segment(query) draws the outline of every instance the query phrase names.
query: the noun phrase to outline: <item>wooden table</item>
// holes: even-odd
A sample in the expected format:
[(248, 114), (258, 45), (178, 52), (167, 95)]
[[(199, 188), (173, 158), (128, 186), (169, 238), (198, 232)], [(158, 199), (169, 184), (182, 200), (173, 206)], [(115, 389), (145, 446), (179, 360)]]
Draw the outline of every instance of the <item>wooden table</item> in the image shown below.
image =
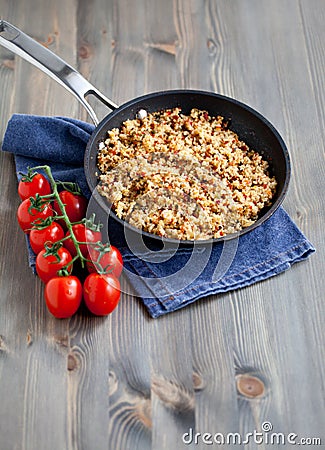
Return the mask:
[[(24, 238), (16, 223), (15, 213), (19, 203), (13, 158), (1, 152), (1, 181), (0, 402), (0, 450), (98, 450), (206, 448), (216, 433), (246, 433), (261, 430), (264, 422), (271, 422), (274, 432), (299, 435), (297, 439), (320, 437), (324, 446), (324, 400), (325, 388), (324, 365), (324, 177), (325, 105), (324, 74), (325, 10), (323, 0), (176, 0), (130, 1), (126, 0), (32, 1), (0, 0), (1, 17), (16, 25), (60, 55), (102, 91), (119, 104), (144, 93), (171, 88), (197, 88), (221, 93), (245, 102), (262, 113), (275, 125), (289, 147), (293, 165), (293, 177), (283, 206), (317, 249), (316, 254), (281, 275), (238, 291), (209, 298), (155, 320), (150, 318), (140, 301), (125, 294), (117, 310), (105, 319), (78, 314), (70, 320), (56, 320), (45, 309), (42, 284), (28, 269)], [(73, 97), (48, 77), (2, 47), (0, 51), (1, 113), (1, 141), (8, 121), (13, 113), (68, 116), (88, 120), (86, 113)], [(267, 444), (259, 445), (252, 440), (244, 448), (267, 448)], [(95, 105), (101, 117), (108, 112), (103, 105)], [(288, 443), (271, 448), (294, 448)], [(202, 435), (191, 439), (191, 430)], [(316, 442), (308, 448), (320, 448)]]

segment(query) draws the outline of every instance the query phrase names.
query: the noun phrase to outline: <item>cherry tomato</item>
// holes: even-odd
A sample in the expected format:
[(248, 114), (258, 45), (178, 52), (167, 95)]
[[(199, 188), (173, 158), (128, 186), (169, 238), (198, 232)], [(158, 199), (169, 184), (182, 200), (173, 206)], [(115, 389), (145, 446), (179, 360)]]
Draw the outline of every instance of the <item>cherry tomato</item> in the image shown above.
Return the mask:
[[(57, 272), (61, 269), (68, 263), (72, 260), (72, 257), (68, 250), (62, 247), (57, 250), (59, 261), (55, 255), (45, 256), (46, 250), (41, 250), (38, 254), (36, 258), (36, 271), (38, 275), (43, 282), (47, 283), (50, 279), (58, 276)], [(71, 273), (73, 264), (69, 264), (68, 269), (69, 273)]]
[(30, 244), (34, 252), (37, 254), (44, 249), (44, 244), (47, 242), (52, 243), (58, 241), (64, 237), (64, 232), (61, 226), (57, 223), (54, 220), (50, 225), (42, 229), (38, 229), (34, 227), (31, 229), (29, 238), (30, 240)]
[(20, 205), (17, 211), (17, 216), (18, 222), (22, 230), (27, 234), (29, 234), (34, 222), (40, 219), (45, 219), (49, 217), (53, 216), (53, 212), (49, 203), (45, 203), (41, 206), (41, 210), (39, 211), (31, 206), (30, 199), (25, 199)]
[(101, 275), (93, 272), (92, 274), (88, 275), (84, 282), (83, 289), (84, 300), (86, 305), (91, 312), (96, 315), (101, 316), (107, 315), (115, 309), (120, 299), (120, 284), (118, 279), (113, 274), (105, 275)]
[(18, 185), (18, 194), (22, 200), (28, 199), (30, 197), (35, 197), (36, 194), (43, 195), (47, 195), (51, 193), (51, 188), (50, 184), (44, 175), (38, 173), (29, 177), (27, 176), (20, 181)]
[[(100, 231), (94, 231), (88, 228), (83, 224), (77, 224), (72, 226), (73, 232), (76, 238), (80, 242), (95, 243), (102, 240), (102, 235)], [(72, 256), (76, 256), (77, 252), (76, 251), (75, 246), (71, 238), (64, 241), (64, 246), (68, 249)], [(84, 257), (88, 258), (89, 250), (92, 246), (85, 244), (80, 244), (80, 250)], [(69, 230), (66, 234), (66, 236), (70, 236)]]
[[(68, 191), (64, 190), (58, 194), (61, 200), (65, 206), (65, 210), (71, 222), (76, 222), (80, 221), (84, 218), (86, 214), (88, 201), (83, 195), (74, 194)], [(53, 209), (56, 211), (58, 215), (63, 215), (57, 201), (54, 201)]]
[(58, 318), (67, 318), (75, 314), (79, 307), (82, 299), (82, 285), (78, 278), (74, 276), (65, 276), (63, 277), (55, 277), (48, 281), (45, 287), (45, 299), (47, 307), (51, 314)]
[(116, 247), (111, 245), (109, 252), (105, 253), (100, 257), (100, 252), (93, 248), (89, 248), (89, 253), (90, 259), (94, 262), (87, 262), (87, 268), (90, 273), (97, 272), (96, 264), (93, 263), (98, 262), (101, 266), (104, 270), (105, 269), (117, 277), (120, 277), (123, 267), (123, 260), (122, 256), (120, 252)]

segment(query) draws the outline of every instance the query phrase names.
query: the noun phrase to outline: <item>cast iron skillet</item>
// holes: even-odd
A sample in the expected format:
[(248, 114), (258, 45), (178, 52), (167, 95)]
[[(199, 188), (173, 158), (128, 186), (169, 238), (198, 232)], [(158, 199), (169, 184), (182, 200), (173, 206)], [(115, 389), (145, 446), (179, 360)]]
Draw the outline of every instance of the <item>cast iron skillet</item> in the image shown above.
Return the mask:
[[(282, 202), (287, 192), (290, 176), (290, 160), (288, 151), (284, 142), (279, 134), (269, 121), (256, 111), (243, 103), (228, 97), (205, 91), (187, 90), (173, 90), (152, 93), (132, 100), (119, 107), (112, 101), (103, 95), (74, 69), (53, 53), (7, 22), (0, 20), (0, 44), (27, 60), (49, 75), (75, 95), (87, 110), (96, 127), (89, 140), (85, 154), (84, 165), (86, 178), (94, 198), (102, 210), (106, 212), (121, 226), (121, 231), (125, 227), (137, 235), (141, 235), (154, 240), (162, 241), (166, 244), (193, 244), (194, 241), (188, 241), (165, 238), (140, 230), (120, 219), (112, 212), (108, 203), (96, 190), (98, 169), (96, 165), (96, 161), (99, 141), (104, 140), (108, 130), (121, 125), (124, 120), (135, 118), (138, 111), (143, 108), (148, 112), (152, 112), (179, 106), (186, 115), (193, 108), (207, 110), (211, 116), (221, 115), (230, 122), (230, 127), (247, 145), (260, 153), (269, 163), (271, 172), (277, 180), (277, 190), (272, 205), (262, 211), (258, 220), (252, 225), (235, 234), (216, 239), (195, 241), (202, 243), (220, 241), (233, 238), (248, 232), (262, 224), (275, 212)], [(93, 94), (113, 111), (109, 114), (99, 123), (95, 113), (85, 97), (89, 94)]]

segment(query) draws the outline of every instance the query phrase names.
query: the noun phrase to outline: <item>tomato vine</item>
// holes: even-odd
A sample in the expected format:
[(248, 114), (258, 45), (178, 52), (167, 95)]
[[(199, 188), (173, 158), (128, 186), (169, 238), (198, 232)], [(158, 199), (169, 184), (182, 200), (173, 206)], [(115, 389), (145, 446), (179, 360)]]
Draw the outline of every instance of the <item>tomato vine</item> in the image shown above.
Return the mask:
[[(57, 318), (64, 318), (69, 317), (77, 311), (83, 298), (86, 305), (91, 312), (97, 315), (106, 315), (111, 313), (118, 304), (120, 297), (120, 284), (119, 279), (123, 266), (123, 262), (121, 254), (117, 248), (107, 243), (102, 243), (101, 223), (97, 223), (95, 213), (86, 219), (87, 205), (87, 200), (83, 195), (77, 183), (55, 180), (49, 165), (40, 165), (28, 169), (27, 175), (22, 174), (18, 187), (18, 193), (22, 200), (17, 212), (18, 223), (22, 229), (29, 237), (30, 245), (36, 255), (36, 271), (39, 277), (45, 284), (45, 300), (49, 311)], [(77, 276), (73, 275), (75, 269), (74, 264), (78, 260), (82, 269), (88, 269), (88, 275), (82, 283)], [(39, 172), (44, 172), (46, 176)]]
[[(34, 177), (38, 170), (44, 171), (49, 181), (52, 191), (51, 193), (44, 195), (35, 194), (35, 197), (30, 197), (31, 209), (39, 211), (47, 204), (51, 201), (56, 201), (62, 215), (58, 215), (54, 210), (55, 215), (32, 222), (33, 228), (40, 229), (47, 227), (54, 221), (59, 219), (63, 220), (68, 231), (67, 235), (56, 242), (45, 246), (46, 251), (45, 256), (53, 255), (59, 260), (58, 250), (63, 244), (65, 240), (70, 239), (75, 247), (76, 254), (69, 263), (60, 270), (58, 274), (62, 276), (69, 274), (68, 269), (75, 261), (79, 260), (83, 269), (87, 263), (92, 263), (96, 267), (96, 271), (100, 274), (108, 274), (114, 272), (114, 267), (102, 266), (99, 262), (103, 255), (111, 251), (111, 247), (109, 243), (104, 244), (100, 241), (94, 242), (86, 242), (78, 240), (73, 227), (78, 224), (82, 224), (88, 229), (94, 231), (100, 231), (103, 225), (100, 223), (96, 223), (94, 212), (88, 219), (86, 218), (76, 222), (71, 221), (66, 211), (66, 206), (63, 202), (60, 196), (59, 187), (70, 192), (75, 195), (82, 195), (80, 188), (76, 183), (62, 181), (54, 179), (51, 169), (47, 164), (28, 168), (28, 173), (21, 178), (25, 180), (30, 180)], [(81, 246), (93, 246), (96, 250), (96, 261), (85, 256), (81, 250)]]

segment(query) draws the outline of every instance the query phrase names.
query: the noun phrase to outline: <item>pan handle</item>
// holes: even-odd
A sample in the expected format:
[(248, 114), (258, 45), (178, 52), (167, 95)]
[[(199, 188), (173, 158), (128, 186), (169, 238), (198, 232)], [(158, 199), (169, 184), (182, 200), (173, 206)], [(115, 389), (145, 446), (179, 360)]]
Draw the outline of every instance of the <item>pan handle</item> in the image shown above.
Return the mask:
[(59, 57), (51, 51), (6, 21), (0, 19), (0, 44), (14, 53), (20, 56), (40, 69), (66, 88), (69, 91), (77, 97), (77, 98), (86, 109), (95, 125), (98, 125), (99, 121), (94, 111), (86, 99), (87, 95), (91, 94), (97, 97), (100, 101), (113, 110), (119, 107), (114, 102), (106, 97), (102, 94), (78, 72)]

